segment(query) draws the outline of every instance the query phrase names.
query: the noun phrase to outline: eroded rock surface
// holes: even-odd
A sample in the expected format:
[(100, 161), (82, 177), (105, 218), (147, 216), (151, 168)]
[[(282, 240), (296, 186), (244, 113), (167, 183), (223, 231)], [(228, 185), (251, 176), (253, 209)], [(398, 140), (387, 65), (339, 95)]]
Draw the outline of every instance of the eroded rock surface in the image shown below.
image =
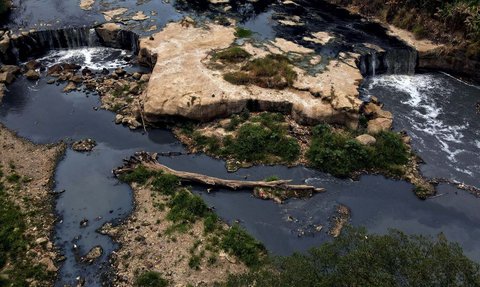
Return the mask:
[[(248, 106), (261, 111), (272, 111), (290, 113), (298, 122), (310, 124), (321, 122), (344, 124), (355, 129), (358, 122), (358, 115), (361, 103), (358, 97), (358, 86), (362, 77), (355, 64), (356, 55), (344, 54), (342, 58), (331, 62), (325, 72), (312, 76), (299, 69), (299, 77), (293, 88), (283, 90), (265, 89), (253, 85), (245, 86), (232, 84), (225, 81), (221, 71), (209, 69), (205, 63), (212, 51), (229, 47), (235, 39), (233, 28), (210, 24), (205, 28), (186, 27), (178, 23), (170, 23), (164, 30), (149, 38), (140, 40), (140, 60), (147, 63), (156, 63), (144, 98), (144, 106), (145, 116), (148, 121), (158, 121), (166, 118), (179, 117), (195, 120), (206, 121), (240, 112)], [(299, 53), (309, 53), (313, 51), (282, 39), (278, 39), (272, 43), (279, 49)]]

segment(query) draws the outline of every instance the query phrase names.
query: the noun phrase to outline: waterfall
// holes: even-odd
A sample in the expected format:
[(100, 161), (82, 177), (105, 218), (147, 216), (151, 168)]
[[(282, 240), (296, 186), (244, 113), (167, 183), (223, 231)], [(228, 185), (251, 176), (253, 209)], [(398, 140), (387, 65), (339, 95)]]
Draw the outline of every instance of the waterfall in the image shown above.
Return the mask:
[(25, 61), (34, 56), (40, 56), (53, 49), (71, 49), (85, 47), (109, 46), (111, 47), (130, 50), (135, 53), (138, 53), (139, 38), (137, 34), (133, 32), (125, 30), (119, 30), (113, 43), (109, 42), (107, 43), (101, 39), (96, 29), (91, 27), (77, 27), (75, 28), (67, 28), (52, 30), (33, 31), (26, 34), (20, 35), (14, 38), (10, 42), (10, 46), (5, 55), (0, 55), (0, 58), (6, 63), (16, 63), (20, 61)]
[(412, 75), (415, 73), (415, 69), (417, 65), (417, 51), (411, 48), (406, 48), (404, 49), (391, 49), (387, 51), (383, 59), (384, 64), (386, 68), (386, 74), (405, 74)]
[(361, 54), (360, 61), (358, 62), (358, 66), (363, 76), (374, 76), (380, 74), (402, 74), (413, 75), (417, 66), (418, 52), (412, 48), (404, 47), (400, 48), (396, 47), (387, 49), (385, 51), (369, 50), (363, 50)]

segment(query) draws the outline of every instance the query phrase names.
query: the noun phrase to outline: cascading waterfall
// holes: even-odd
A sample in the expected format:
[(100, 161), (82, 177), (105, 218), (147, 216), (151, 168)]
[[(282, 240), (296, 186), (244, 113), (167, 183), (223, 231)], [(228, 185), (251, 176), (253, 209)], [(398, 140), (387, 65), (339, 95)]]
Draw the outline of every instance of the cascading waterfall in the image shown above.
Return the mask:
[(68, 28), (52, 30), (34, 31), (27, 34), (21, 35), (14, 38), (10, 41), (10, 47), (5, 55), (0, 55), (1, 60), (6, 63), (14, 63), (27, 60), (33, 56), (39, 56), (51, 50), (60, 49), (74, 49), (84, 47), (110, 46), (116, 48), (130, 50), (136, 54), (139, 49), (138, 45), (139, 39), (138, 35), (133, 32), (125, 30), (119, 30), (116, 39), (115, 43), (107, 42), (103, 41), (97, 32), (96, 28), (88, 27), (79, 27), (77, 28)]
[(411, 49), (395, 49), (387, 50), (384, 57), (383, 62), (386, 68), (386, 74), (405, 74), (412, 75), (415, 73), (415, 69), (417, 64), (417, 50)]
[(386, 49), (386, 51), (381, 51), (373, 50), (363, 51), (362, 55), (358, 64), (361, 72), (364, 76), (374, 76), (380, 74), (392, 74), (413, 75), (417, 66), (418, 53), (414, 48), (402, 47), (400, 48), (394, 48)]

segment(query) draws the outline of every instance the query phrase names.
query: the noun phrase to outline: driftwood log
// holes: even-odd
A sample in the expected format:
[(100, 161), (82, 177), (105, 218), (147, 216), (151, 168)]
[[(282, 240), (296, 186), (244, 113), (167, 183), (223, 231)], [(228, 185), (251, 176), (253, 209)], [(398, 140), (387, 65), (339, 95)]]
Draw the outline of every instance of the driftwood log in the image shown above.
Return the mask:
[(133, 171), (137, 166), (142, 165), (150, 170), (160, 171), (174, 175), (184, 182), (191, 182), (215, 188), (224, 188), (236, 190), (241, 189), (249, 189), (253, 190), (257, 188), (273, 189), (286, 191), (296, 193), (310, 194), (324, 192), (325, 189), (307, 185), (298, 185), (290, 184), (291, 180), (261, 181), (253, 181), (231, 180), (223, 179), (200, 174), (196, 173), (174, 170), (162, 164), (157, 161), (157, 154), (151, 154), (144, 152), (138, 152), (125, 161), (123, 166), (113, 171), (118, 178), (119, 175)]

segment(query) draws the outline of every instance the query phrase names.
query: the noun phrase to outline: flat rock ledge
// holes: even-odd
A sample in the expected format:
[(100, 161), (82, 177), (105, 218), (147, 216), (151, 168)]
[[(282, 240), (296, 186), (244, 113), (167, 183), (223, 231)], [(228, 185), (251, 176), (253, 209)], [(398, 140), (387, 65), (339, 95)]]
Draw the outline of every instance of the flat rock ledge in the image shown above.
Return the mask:
[[(342, 54), (340, 58), (331, 61), (323, 73), (312, 75), (296, 67), (298, 78), (292, 88), (281, 90), (267, 89), (252, 85), (246, 86), (232, 84), (224, 80), (222, 72), (208, 68), (205, 63), (212, 51), (226, 48), (232, 45), (235, 40), (235, 28), (209, 24), (205, 27), (195, 27), (178, 23), (170, 23), (160, 32), (151, 37), (140, 40), (140, 61), (154, 66), (147, 89), (143, 96), (145, 119), (150, 122), (156, 122), (171, 118), (180, 118), (199, 121), (208, 121), (240, 112), (246, 108), (257, 111), (283, 112), (291, 115), (300, 124), (313, 124), (324, 122), (344, 125), (353, 128), (357, 128), (361, 103), (358, 88), (363, 78), (356, 64), (359, 55), (349, 54)], [(276, 40), (273, 44), (287, 40)]]

